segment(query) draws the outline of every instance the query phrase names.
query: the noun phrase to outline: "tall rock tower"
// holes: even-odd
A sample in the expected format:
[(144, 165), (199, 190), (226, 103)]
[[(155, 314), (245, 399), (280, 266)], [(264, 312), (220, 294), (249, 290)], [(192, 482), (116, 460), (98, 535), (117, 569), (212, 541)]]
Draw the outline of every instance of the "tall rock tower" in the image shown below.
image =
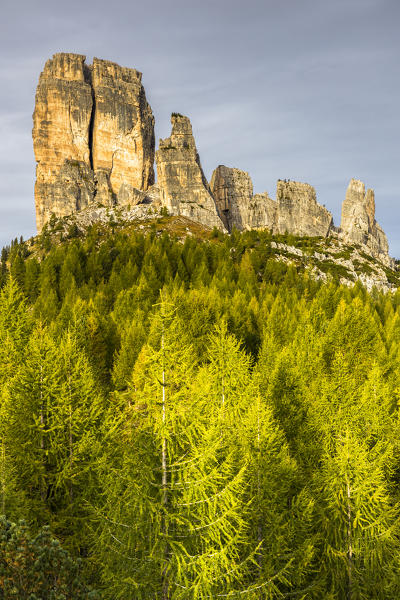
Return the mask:
[(47, 61), (39, 80), (35, 101), (33, 133), (33, 140), (35, 156), (37, 162), (35, 192), (37, 229), (40, 231), (53, 212), (58, 216), (63, 216), (85, 207), (94, 197), (94, 180), (90, 165), (89, 133), (93, 103), (91, 86), (88, 80), (84, 64), (85, 56), (73, 54), (57, 54)]
[(341, 224), (341, 236), (345, 242), (352, 244), (353, 243), (364, 245), (369, 253), (380, 260), (388, 266), (393, 266), (393, 262), (388, 253), (389, 248), (386, 235), (375, 219), (375, 198), (373, 189), (365, 190), (365, 186), (363, 182), (355, 179), (351, 179), (342, 205)]
[(172, 131), (170, 137), (160, 141), (156, 157), (158, 180), (161, 202), (172, 214), (181, 215), (200, 222), (209, 227), (216, 227), (224, 231), (224, 226), (218, 214), (217, 207), (202, 169), (196, 147), (189, 118), (174, 112), (171, 117)]
[(94, 102), (95, 106), (93, 122), (92, 165), (97, 181), (106, 176), (109, 182), (111, 193), (119, 203), (132, 195), (134, 189), (145, 190), (154, 183), (154, 120), (150, 106), (147, 102), (141, 80), (142, 75), (135, 69), (124, 68), (114, 63), (94, 58), (91, 70)]
[(133, 69), (123, 68), (112, 62), (94, 59), (93, 66), (87, 66), (83, 55), (60, 53), (47, 61), (38, 83), (33, 118), (33, 140), (35, 156), (37, 163), (35, 194), (37, 228), (39, 233), (53, 212), (58, 218), (82, 209), (95, 200), (106, 205), (121, 202), (135, 203), (135, 189), (145, 190), (154, 183), (154, 119), (141, 82), (141, 73)]

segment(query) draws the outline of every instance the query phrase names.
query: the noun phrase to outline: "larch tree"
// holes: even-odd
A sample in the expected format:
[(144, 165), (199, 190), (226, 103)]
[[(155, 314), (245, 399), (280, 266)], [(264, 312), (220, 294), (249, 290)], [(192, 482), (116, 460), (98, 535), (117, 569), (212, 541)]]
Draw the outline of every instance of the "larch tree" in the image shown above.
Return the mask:
[(126, 393), (120, 394), (107, 428), (111, 432), (104, 460), (105, 504), (98, 509), (99, 528), (97, 545), (105, 563), (104, 578), (114, 597), (133, 598), (205, 598), (228, 595), (234, 589), (243, 591), (249, 584), (247, 577), (255, 560), (256, 547), (249, 549), (247, 534), (248, 529), (245, 463), (238, 460), (236, 449), (228, 443), (233, 438), (225, 433), (234, 423), (224, 399), (224, 386), (219, 377), (213, 381), (213, 369), (197, 367), (191, 347), (176, 336), (174, 308), (163, 299), (158, 312), (154, 317), (148, 344), (142, 349), (135, 367), (132, 383)]
[(69, 547), (79, 545), (77, 538), (81, 535), (85, 517), (85, 498), (90, 497), (92, 482), (92, 465), (98, 442), (99, 423), (103, 409), (103, 399), (97, 388), (87, 359), (71, 335), (67, 333), (61, 340), (55, 340), (44, 327), (39, 325), (29, 339), (25, 361), (19, 365), (16, 374), (6, 390), (4, 436), (15, 470), (19, 488), (24, 492), (26, 500), (25, 516), (38, 523), (50, 522), (54, 531), (68, 540)]

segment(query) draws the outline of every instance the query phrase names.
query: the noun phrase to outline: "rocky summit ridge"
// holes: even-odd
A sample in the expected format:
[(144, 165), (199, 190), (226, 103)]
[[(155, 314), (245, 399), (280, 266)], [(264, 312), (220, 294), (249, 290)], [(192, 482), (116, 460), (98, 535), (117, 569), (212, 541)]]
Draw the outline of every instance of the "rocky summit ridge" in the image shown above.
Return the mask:
[[(137, 69), (125, 68), (113, 62), (94, 58), (92, 65), (87, 65), (85, 55), (58, 53), (47, 61), (38, 82), (33, 119), (33, 145), (37, 164), (35, 194), (37, 228), (39, 233), (53, 215), (62, 218), (82, 211), (95, 213), (102, 207), (110, 208), (123, 207), (126, 213), (141, 205), (145, 214), (149, 207), (177, 216), (188, 218), (205, 226), (227, 232), (233, 230), (267, 229), (276, 234), (291, 234), (299, 236), (333, 237), (347, 244), (356, 244), (365, 252), (387, 267), (394, 268), (394, 261), (389, 255), (387, 237), (375, 218), (375, 200), (373, 190), (365, 190), (364, 182), (354, 179), (350, 181), (343, 204), (340, 227), (335, 227), (331, 213), (317, 201), (315, 189), (310, 184), (278, 179), (275, 201), (266, 193), (254, 194), (251, 178), (246, 171), (221, 165), (216, 168), (209, 184), (202, 169), (189, 118), (177, 113), (171, 114), (172, 131), (170, 137), (159, 141), (159, 148), (155, 153), (154, 118), (141, 81), (142, 75)], [(154, 158), (157, 166), (157, 185), (154, 185)]]

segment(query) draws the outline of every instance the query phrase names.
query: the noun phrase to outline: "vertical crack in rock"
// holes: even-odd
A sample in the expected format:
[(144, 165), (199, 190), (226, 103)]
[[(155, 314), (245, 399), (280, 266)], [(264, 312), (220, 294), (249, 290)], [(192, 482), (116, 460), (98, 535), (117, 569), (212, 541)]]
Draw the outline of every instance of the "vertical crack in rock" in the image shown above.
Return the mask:
[(88, 130), (92, 106), (91, 86), (85, 81), (84, 70), (85, 55), (61, 53), (54, 55), (52, 59), (48, 60), (40, 76), (36, 94), (33, 118), (33, 138), (35, 157), (37, 162), (35, 192), (37, 227), (39, 232), (54, 212), (57, 217), (62, 217), (88, 205), (92, 201), (94, 190), (94, 182), (89, 160)]
[(87, 66), (83, 55), (60, 53), (47, 61), (38, 83), (33, 118), (33, 138), (35, 157), (37, 162), (35, 192), (37, 229), (39, 233), (52, 214), (62, 217), (84, 208), (95, 200), (108, 205), (114, 203), (122, 189), (121, 203), (127, 199), (133, 204), (143, 197), (139, 190), (145, 190), (154, 183), (154, 119), (141, 82), (141, 73), (133, 69), (127, 69), (113, 63), (95, 58), (92, 66)]
[(87, 79), (90, 84), (91, 88), (92, 102), (92, 108), (89, 123), (88, 137), (89, 153), (89, 162), (91, 170), (93, 171), (93, 137), (94, 123), (96, 107), (96, 100), (92, 84), (91, 70), (90, 67), (86, 69), (87, 73)]

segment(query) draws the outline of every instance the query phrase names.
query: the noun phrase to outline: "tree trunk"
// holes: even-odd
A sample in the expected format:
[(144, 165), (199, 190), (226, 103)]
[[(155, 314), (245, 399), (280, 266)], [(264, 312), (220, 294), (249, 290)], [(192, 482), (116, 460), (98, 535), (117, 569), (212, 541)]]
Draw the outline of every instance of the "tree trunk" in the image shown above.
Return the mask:
[(4, 439), (1, 444), (1, 514), (5, 516), (5, 506), (6, 486), (6, 455), (5, 444)]
[(164, 331), (162, 337), (162, 359), (163, 363), (162, 380), (162, 422), (163, 426), (162, 447), (162, 503), (164, 512), (163, 517), (162, 529), (166, 545), (165, 546), (165, 553), (164, 560), (165, 562), (162, 573), (162, 600), (168, 600), (169, 589), (167, 573), (168, 563), (168, 548), (166, 540), (167, 538), (167, 529), (166, 514), (168, 497), (167, 492), (167, 443), (164, 429), (166, 421), (166, 389), (165, 372), (164, 349)]
[[(43, 393), (43, 367), (41, 364), (40, 369), (40, 413), (41, 435), (40, 445), (42, 452), (42, 459), (44, 462), (44, 447), (45, 449), (44, 437), (45, 421), (44, 416)], [(46, 500), (47, 492), (45, 484), (43, 480), (40, 487), (41, 487), (40, 495), (43, 502)]]
[(352, 578), (353, 556), (352, 542), (351, 521), (352, 517), (351, 512), (351, 490), (349, 482), (347, 480), (347, 542), (348, 550), (347, 554), (348, 574), (348, 591), (347, 596), (348, 600), (351, 600), (352, 592)]

